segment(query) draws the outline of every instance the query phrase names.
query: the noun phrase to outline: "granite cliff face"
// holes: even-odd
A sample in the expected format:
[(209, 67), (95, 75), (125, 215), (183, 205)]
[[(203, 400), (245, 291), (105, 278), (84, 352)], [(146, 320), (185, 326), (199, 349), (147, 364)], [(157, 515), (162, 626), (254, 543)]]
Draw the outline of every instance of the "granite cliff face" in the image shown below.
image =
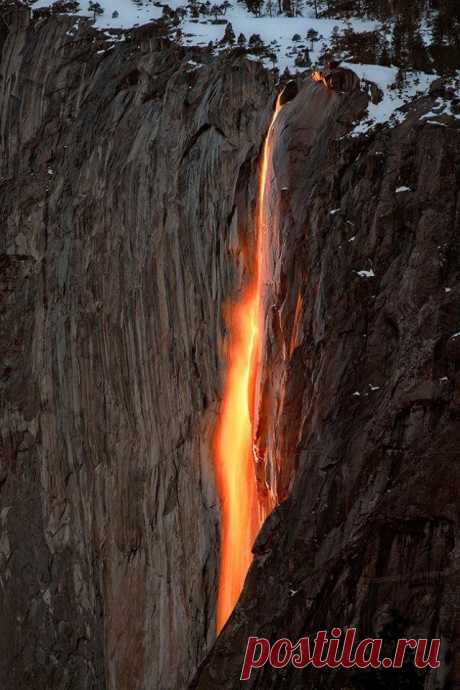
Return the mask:
[[(272, 174), (273, 239), (272, 280), (266, 287), (266, 343), (262, 382), (265, 423), (259, 430), (258, 444), (267, 449), (278, 471), (279, 497), (285, 500), (265, 522), (254, 548), (255, 557), (239, 604), (191, 687), (203, 690), (218, 688), (296, 689), (455, 688), (460, 681), (457, 651), (459, 594), (458, 562), (459, 408), (459, 199), (460, 128), (453, 118), (440, 127), (420, 118), (432, 108), (432, 96), (417, 101), (403, 125), (359, 140), (347, 136), (351, 121), (363, 107), (363, 95), (340, 95), (311, 83), (277, 117)], [(297, 639), (336, 627), (357, 627), (361, 638), (383, 636), (389, 643), (399, 637), (442, 637), (442, 668), (420, 678), (414, 671), (362, 673), (266, 668), (253, 672), (247, 684), (238, 682), (248, 636)]]
[(237, 230), (254, 195), (257, 159), (271, 109), (274, 84), (259, 64), (235, 57), (213, 62), (206, 52), (186, 53), (143, 29), (106, 53), (97, 52), (108, 47), (85, 21), (75, 34), (71, 17), (58, 17), (29, 21), (27, 12), (11, 12), (3, 39), (0, 82), (1, 182), (2, 379), (1, 560), (0, 684), (2, 688), (183, 689), (215, 637), (214, 617), (218, 546), (218, 512), (210, 445), (220, 391), (219, 344), (223, 338), (222, 303), (241, 281)]
[[(191, 686), (203, 690), (237, 687), (247, 636), (296, 637), (320, 629), (357, 624), (363, 636), (385, 627), (419, 637), (441, 635), (449, 652), (440, 672), (429, 677), (424, 689), (447, 688), (460, 681), (451, 650), (458, 603), (458, 516), (454, 477), (459, 445), (459, 317), (459, 130), (453, 121), (439, 128), (418, 119), (431, 108), (434, 96), (420, 100), (403, 125), (359, 141), (346, 136), (352, 121), (366, 106), (366, 96), (329, 93), (321, 85), (307, 84), (280, 114), (273, 160), (273, 279), (266, 288), (266, 350), (261, 376), (262, 412), (257, 441), (274, 459), (281, 505), (269, 517), (255, 545), (255, 558), (237, 609), (213, 648), (220, 521), (210, 447), (221, 390), (222, 305), (242, 282), (245, 248), (251, 247), (258, 158), (277, 90), (273, 78), (259, 65), (233, 52), (221, 58), (171, 45), (152, 28), (134, 31), (127, 42), (110, 49), (84, 20), (75, 32), (68, 16), (30, 20), (28, 13), (9, 11), (1, 23), (0, 104), (1, 169), (2, 417), (0, 574), (1, 578), (0, 683), (4, 688), (183, 690), (207, 655)], [(380, 688), (380, 680), (266, 670), (252, 676), (248, 688)]]

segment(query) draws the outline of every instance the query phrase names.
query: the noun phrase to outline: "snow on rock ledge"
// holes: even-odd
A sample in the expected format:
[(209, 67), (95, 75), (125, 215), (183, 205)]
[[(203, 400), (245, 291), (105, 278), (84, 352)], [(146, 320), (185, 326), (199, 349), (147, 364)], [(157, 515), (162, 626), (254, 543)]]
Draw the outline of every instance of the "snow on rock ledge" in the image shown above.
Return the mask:
[(343, 66), (352, 70), (359, 76), (363, 83), (375, 84), (380, 92), (380, 99), (376, 102), (369, 101), (367, 118), (356, 124), (351, 136), (358, 136), (364, 134), (377, 125), (387, 123), (394, 126), (403, 122), (408, 114), (400, 110), (418, 96), (427, 93), (432, 83), (437, 79), (437, 75), (420, 72), (407, 72), (404, 85), (398, 84), (399, 72), (398, 67), (385, 67), (377, 65), (368, 65), (352, 63), (343, 63)]

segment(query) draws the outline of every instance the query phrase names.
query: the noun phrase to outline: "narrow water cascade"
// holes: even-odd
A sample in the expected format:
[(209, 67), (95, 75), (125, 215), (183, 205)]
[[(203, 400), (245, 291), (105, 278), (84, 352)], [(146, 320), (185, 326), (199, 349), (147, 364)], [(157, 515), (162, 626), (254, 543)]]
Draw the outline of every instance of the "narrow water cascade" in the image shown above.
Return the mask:
[(270, 238), (270, 222), (268, 204), (268, 193), (271, 182), (269, 172), (273, 150), (274, 125), (282, 106), (278, 97), (270, 125), (265, 139), (259, 175), (255, 228), (256, 232), (256, 249), (252, 258), (253, 265), (248, 266), (248, 272), (252, 277), (239, 299), (226, 306), (225, 313), (229, 334), (226, 350), (226, 372), (223, 398), (214, 439), (215, 446), (214, 451), (216, 475), (221, 506), (221, 548), (217, 616), (217, 633), (223, 628), (239, 597), (252, 559), (252, 546), (262, 523), (276, 503), (275, 493), (267, 486), (262, 493), (270, 498), (259, 499), (255, 467), (258, 454), (254, 444), (257, 401), (256, 389), (263, 345), (264, 321), (263, 289), (267, 281), (267, 255)]

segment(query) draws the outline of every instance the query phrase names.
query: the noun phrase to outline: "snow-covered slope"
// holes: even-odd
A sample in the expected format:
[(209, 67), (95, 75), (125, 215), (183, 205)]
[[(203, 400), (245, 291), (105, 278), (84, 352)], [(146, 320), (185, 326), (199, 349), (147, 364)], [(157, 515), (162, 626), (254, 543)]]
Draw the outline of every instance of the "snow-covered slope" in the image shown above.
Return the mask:
[(382, 95), (382, 100), (375, 104), (371, 102), (368, 108), (368, 116), (356, 125), (352, 135), (357, 136), (366, 132), (377, 124), (382, 124), (387, 122), (391, 124), (398, 124), (404, 119), (405, 115), (400, 109), (408, 103), (419, 94), (426, 93), (436, 76), (417, 72), (407, 73), (404, 86), (397, 88), (398, 69), (394, 67), (388, 68), (376, 65), (364, 65), (352, 63), (343, 63), (343, 66), (352, 69), (362, 80), (376, 84)]
[[(231, 23), (236, 37), (243, 33), (247, 40), (254, 34), (258, 34), (264, 43), (277, 58), (276, 67), (282, 71), (287, 67), (292, 71), (296, 70), (295, 62), (298, 54), (308, 48), (311, 62), (315, 65), (320, 55), (330, 44), (333, 32), (344, 31), (350, 23), (344, 20), (328, 19), (316, 19), (312, 10), (304, 9), (301, 16), (291, 17), (276, 14), (255, 16), (248, 11), (244, 3), (233, 0), (224, 15), (220, 16), (217, 24), (212, 16), (193, 19), (188, 11), (178, 27), (181, 31), (183, 44), (205, 46), (211, 42), (218, 44), (223, 38), (227, 22)], [(163, 13), (163, 4), (175, 9), (182, 7), (187, 10), (185, 3), (178, 0), (170, 0), (166, 3), (153, 4), (149, 1), (135, 2), (131, 0), (99, 0), (104, 13), (95, 16), (95, 27), (101, 29), (129, 29), (160, 18)], [(359, 32), (378, 30), (379, 24), (374, 21), (356, 19), (352, 22), (354, 31)], [(89, 0), (84, 0), (75, 15), (92, 17), (93, 13), (89, 8)], [(56, 0), (38, 0), (31, 6), (35, 9), (51, 7)], [(307, 37), (309, 30), (317, 33), (317, 39), (312, 42)], [(297, 34), (300, 40), (292, 40)], [(224, 45), (220, 48), (216, 45), (216, 50), (224, 49)], [(267, 66), (273, 66), (273, 63), (267, 62)]]

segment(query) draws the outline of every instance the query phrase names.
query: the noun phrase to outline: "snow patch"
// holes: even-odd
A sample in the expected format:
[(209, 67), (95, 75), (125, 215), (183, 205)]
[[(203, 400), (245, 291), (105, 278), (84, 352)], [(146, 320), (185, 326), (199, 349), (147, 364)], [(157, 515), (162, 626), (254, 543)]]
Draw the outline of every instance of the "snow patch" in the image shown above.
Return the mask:
[(431, 118), (446, 116), (451, 117), (455, 119), (460, 120), (460, 112), (454, 112), (452, 106), (452, 101), (446, 98), (438, 97), (433, 107), (433, 110), (427, 113), (420, 118), (422, 120), (428, 120), (430, 124), (435, 124), (439, 126), (447, 126), (446, 124), (430, 119)]
[(372, 82), (378, 87), (382, 95), (382, 100), (378, 103), (369, 102), (367, 118), (356, 124), (351, 134), (355, 137), (366, 133), (378, 124), (390, 123), (393, 127), (403, 122), (408, 115), (400, 110), (417, 96), (426, 93), (433, 82), (437, 79), (437, 75), (432, 75), (421, 72), (406, 72), (404, 85), (398, 87), (398, 69), (394, 67), (385, 67), (377, 65), (369, 65), (354, 63), (343, 63), (343, 67), (347, 67), (355, 72), (362, 82)]

